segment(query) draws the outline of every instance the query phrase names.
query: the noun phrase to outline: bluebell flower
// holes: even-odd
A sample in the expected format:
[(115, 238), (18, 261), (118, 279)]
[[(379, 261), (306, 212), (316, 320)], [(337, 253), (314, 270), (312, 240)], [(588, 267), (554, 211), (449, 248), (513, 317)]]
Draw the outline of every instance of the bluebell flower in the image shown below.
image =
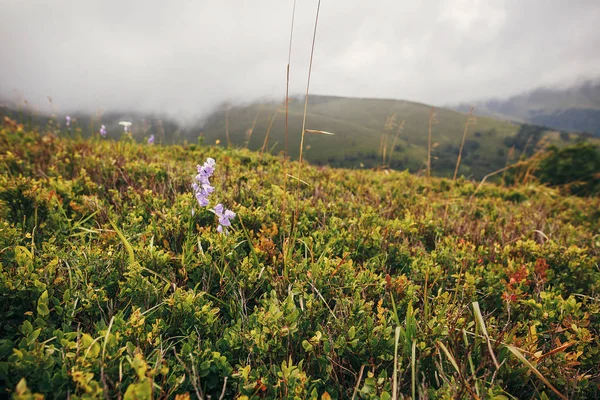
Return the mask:
[(66, 125), (67, 127), (70, 126), (71, 121), (71, 117), (67, 115), (65, 119), (66, 121)]
[(231, 227), (231, 219), (235, 218), (236, 214), (232, 211), (227, 209), (220, 203), (216, 205), (214, 211), (217, 216), (219, 220), (219, 225), (217, 228), (217, 232), (227, 234), (227, 227)]
[(100, 135), (103, 137), (105, 137), (107, 133), (105, 125), (101, 125), (101, 127), (99, 131)]
[(148, 144), (153, 144), (155, 140), (155, 137), (153, 133), (149, 138), (148, 140)]
[(202, 207), (208, 206), (209, 202), (208, 198), (210, 194), (214, 192), (214, 187), (210, 185), (210, 181), (209, 180), (212, 176), (214, 172), (216, 163), (214, 159), (208, 158), (202, 166), (198, 165), (197, 168), (198, 173), (196, 176), (192, 186), (194, 193), (199, 205)]

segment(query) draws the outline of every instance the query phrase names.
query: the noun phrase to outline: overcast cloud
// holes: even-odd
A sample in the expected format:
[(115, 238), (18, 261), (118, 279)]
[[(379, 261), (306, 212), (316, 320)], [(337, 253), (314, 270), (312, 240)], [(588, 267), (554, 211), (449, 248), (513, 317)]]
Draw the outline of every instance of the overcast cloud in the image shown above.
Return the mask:
[[(285, 92), (285, 71), (293, 0), (190, 0), (184, 1), (70, 0), (0, 0), (0, 98), (24, 98), (38, 108), (48, 106), (47, 96), (51, 96), (60, 111), (83, 109), (94, 111), (124, 108), (163, 112), (187, 118), (201, 115), (225, 100), (251, 100), (262, 97), (283, 97)], [(350, 96), (395, 98), (438, 104), (510, 95), (541, 86), (565, 86), (600, 75), (600, 1), (526, 0), (501, 1), (471, 0), (428, 1), (374, 0), (322, 0), (310, 93)], [(317, 0), (297, 0), (291, 71), (291, 91), (298, 94), (304, 91)]]

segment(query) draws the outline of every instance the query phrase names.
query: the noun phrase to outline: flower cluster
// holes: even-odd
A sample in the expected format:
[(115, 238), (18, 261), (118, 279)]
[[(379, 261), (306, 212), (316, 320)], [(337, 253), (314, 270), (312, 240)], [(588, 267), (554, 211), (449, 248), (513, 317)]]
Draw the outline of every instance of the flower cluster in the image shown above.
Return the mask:
[(208, 196), (214, 191), (214, 187), (210, 186), (209, 178), (213, 175), (215, 167), (215, 160), (209, 157), (203, 166), (197, 165), (198, 173), (192, 186), (196, 199), (201, 207), (206, 207), (209, 203)]
[(106, 137), (107, 133), (105, 125), (101, 125), (101, 127), (99, 131), (99, 132), (102, 137)]
[(69, 127), (71, 123), (71, 117), (67, 115), (65, 119), (66, 121), (66, 126)]
[(148, 139), (148, 144), (154, 144), (155, 139), (155, 135), (153, 133)]
[[(198, 173), (196, 176), (192, 185), (196, 199), (201, 207), (207, 207), (209, 203), (209, 195), (214, 192), (214, 187), (211, 185), (209, 180), (214, 173), (216, 164), (215, 160), (209, 157), (203, 165), (198, 165), (197, 168)], [(227, 228), (231, 226), (231, 220), (237, 215), (232, 211), (227, 209), (220, 203), (215, 206), (214, 210), (210, 210), (218, 217), (219, 223), (217, 230), (218, 232), (227, 234)]]
[(227, 209), (220, 203), (216, 205), (214, 211), (219, 219), (219, 225), (217, 228), (217, 232), (227, 234), (227, 227), (231, 227), (231, 222), (229, 221), (237, 215), (232, 211)]

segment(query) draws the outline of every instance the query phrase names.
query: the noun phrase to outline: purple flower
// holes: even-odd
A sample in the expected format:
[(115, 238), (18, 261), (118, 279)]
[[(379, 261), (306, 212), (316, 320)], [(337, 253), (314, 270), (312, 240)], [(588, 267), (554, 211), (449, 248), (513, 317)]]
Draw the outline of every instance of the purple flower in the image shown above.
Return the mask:
[(155, 140), (155, 137), (153, 133), (149, 138), (148, 140), (148, 144), (153, 144)]
[(192, 186), (194, 193), (199, 205), (202, 207), (208, 206), (209, 202), (208, 198), (210, 194), (214, 192), (214, 187), (210, 185), (209, 178), (213, 175), (215, 168), (216, 163), (214, 159), (208, 158), (206, 162), (202, 166), (198, 165), (197, 168), (198, 173), (196, 176)]
[(71, 121), (71, 117), (67, 115), (65, 119), (66, 121), (66, 126), (70, 126)]
[(235, 218), (236, 214), (232, 211), (227, 209), (220, 203), (214, 209), (215, 213), (219, 219), (219, 225), (217, 229), (218, 232), (227, 234), (227, 227), (231, 227), (231, 219)]
[(101, 125), (101, 127), (99, 131), (100, 135), (103, 137), (105, 137), (107, 133), (105, 125)]

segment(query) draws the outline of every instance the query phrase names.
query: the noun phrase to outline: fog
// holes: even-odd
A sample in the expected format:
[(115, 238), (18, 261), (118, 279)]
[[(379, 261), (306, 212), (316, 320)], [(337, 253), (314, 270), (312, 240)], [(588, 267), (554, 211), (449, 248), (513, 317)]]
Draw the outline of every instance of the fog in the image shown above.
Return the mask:
[[(0, 98), (10, 102), (26, 102), (37, 109), (59, 113), (75, 110), (97, 111), (121, 109), (165, 113), (183, 120), (200, 117), (225, 101), (249, 101), (261, 98), (284, 98), (293, 0), (223, 1), (73, 1), (0, 0), (3, 21), (0, 25)], [(409, 2), (402, 1), (322, 0), (312, 74), (311, 93), (345, 96), (397, 98), (433, 104), (442, 104), (511, 95), (542, 86), (566, 86), (597, 76), (600, 69), (600, 4), (597, 0), (568, 2), (562, 1), (490, 1), (464, 0)], [(297, 0), (291, 61), (291, 94), (301, 94), (305, 89), (317, 0)]]

